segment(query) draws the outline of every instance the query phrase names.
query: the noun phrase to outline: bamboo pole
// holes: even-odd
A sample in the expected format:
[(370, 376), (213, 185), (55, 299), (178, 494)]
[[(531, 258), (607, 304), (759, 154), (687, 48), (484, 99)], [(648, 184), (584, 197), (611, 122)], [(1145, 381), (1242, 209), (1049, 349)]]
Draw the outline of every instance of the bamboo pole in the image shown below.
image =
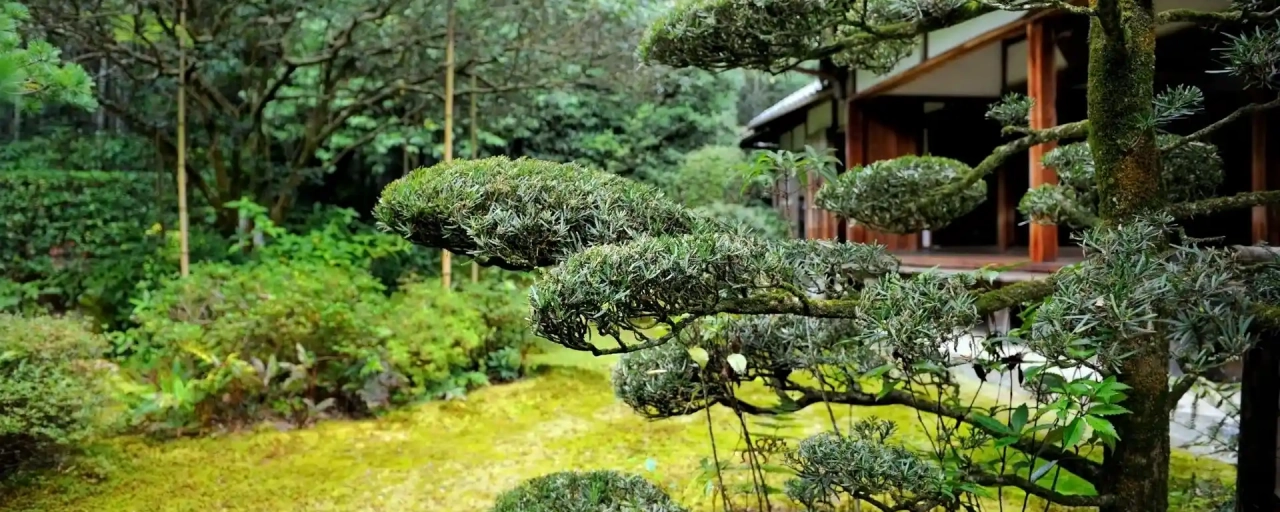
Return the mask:
[(189, 224), (187, 198), (186, 150), (186, 119), (185, 104), (186, 74), (186, 51), (183, 37), (185, 30), (187, 0), (179, 0), (179, 26), (183, 28), (177, 33), (180, 52), (178, 87), (177, 122), (177, 143), (176, 154), (179, 219), (180, 267), (180, 276), (184, 277), (188, 276), (190, 271), (189, 250)]
[[(451, 162), (453, 158), (453, 125), (455, 58), (455, 0), (450, 0), (447, 4), (447, 35), (446, 58), (445, 101), (444, 134), (444, 162)], [(446, 289), (451, 288), (452, 272), (452, 254), (447, 250), (443, 250), (441, 266), (442, 270), (442, 284)]]
[[(478, 84), (477, 75), (473, 69), (471, 76), (470, 85), (470, 133), (471, 159), (479, 159), (478, 130), (477, 124), (478, 120), (478, 111), (477, 90)], [(471, 265), (471, 281), (474, 283), (479, 281), (480, 268), (477, 262), (473, 261)]]

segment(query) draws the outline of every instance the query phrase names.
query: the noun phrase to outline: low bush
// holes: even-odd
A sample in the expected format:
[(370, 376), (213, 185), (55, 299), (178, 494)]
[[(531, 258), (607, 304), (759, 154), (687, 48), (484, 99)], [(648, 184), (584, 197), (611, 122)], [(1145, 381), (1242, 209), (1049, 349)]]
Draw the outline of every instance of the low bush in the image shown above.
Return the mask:
[(641, 477), (612, 471), (591, 471), (587, 472), (559, 472), (531, 479), (499, 496), (491, 512), (683, 512), (685, 509), (676, 504), (665, 492)]
[(169, 280), (140, 296), (133, 319), (137, 327), (113, 336), (116, 351), (133, 377), (120, 391), (133, 410), (135, 422), (166, 430), (216, 427), (231, 428), (262, 420), (278, 420), (303, 425), (327, 415), (364, 415), (396, 405), (429, 398), (457, 396), (492, 379), (507, 380), (519, 377), (523, 350), (531, 336), (517, 308), (524, 300), (516, 288), (499, 284), (468, 285), (459, 291), (444, 291), (438, 281), (409, 282), (388, 298), (382, 284), (364, 269), (305, 258), (298, 261), (265, 258), (242, 266), (223, 263), (194, 265), (189, 278)]
[(0, 478), (16, 471), (56, 462), (79, 443), (96, 432), (105, 404), (102, 383), (106, 382), (107, 366), (101, 359), (106, 346), (104, 338), (87, 330), (82, 322), (72, 318), (52, 317), (28, 317), (0, 314)]

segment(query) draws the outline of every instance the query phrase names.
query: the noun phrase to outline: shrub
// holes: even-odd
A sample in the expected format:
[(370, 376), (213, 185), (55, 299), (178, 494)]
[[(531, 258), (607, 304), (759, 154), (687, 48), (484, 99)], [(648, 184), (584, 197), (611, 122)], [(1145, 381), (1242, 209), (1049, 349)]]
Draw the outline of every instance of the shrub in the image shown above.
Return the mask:
[(128, 307), (128, 299), (134, 283), (146, 277), (144, 262), (164, 244), (164, 237), (148, 236), (147, 229), (164, 220), (171, 209), (169, 186), (164, 176), (151, 173), (43, 171), (2, 171), (0, 175), (0, 225), (0, 277), (35, 287), (39, 302), (56, 310), (85, 307), (104, 320), (112, 320)]
[(365, 409), (354, 395), (380, 337), (376, 320), (386, 302), (380, 285), (367, 273), (310, 262), (285, 263), (268, 261), (238, 266), (224, 263), (196, 264), (188, 278), (170, 280), (140, 296), (134, 318), (139, 326), (117, 337), (117, 353), (129, 356), (129, 367), (136, 372), (140, 385), (126, 390), (140, 419), (157, 420), (170, 427), (243, 422), (277, 414), (304, 423), (331, 406), (348, 413)]
[(266, 419), (280, 419), (302, 425), (327, 414), (358, 415), (426, 398), (457, 396), (494, 378), (507, 380), (519, 377), (523, 349), (532, 338), (517, 305), (524, 301), (517, 288), (493, 284), (468, 285), (461, 291), (444, 291), (438, 281), (408, 282), (388, 299), (381, 284), (364, 269), (309, 260), (285, 261), (269, 258), (243, 265), (220, 263), (194, 265), (189, 278), (170, 280), (140, 296), (134, 317), (137, 327), (115, 336), (117, 355), (126, 356), (134, 378), (122, 390), (139, 422), (167, 429), (219, 426), (231, 427)]
[(406, 284), (391, 300), (381, 323), (389, 334), (381, 351), (389, 369), (406, 387), (391, 393), (389, 400), (401, 403), (421, 396), (458, 395), (470, 387), (487, 382), (485, 374), (477, 372), (477, 360), (485, 354), (485, 346), (493, 331), (487, 324), (484, 315), (460, 293), (444, 290), (438, 280)]
[(689, 207), (700, 207), (720, 203), (744, 203), (750, 198), (743, 195), (743, 180), (746, 175), (745, 166), (747, 162), (746, 156), (741, 149), (731, 146), (707, 146), (689, 153), (679, 167), (672, 173), (663, 175), (662, 188), (670, 197)]
[(681, 512), (685, 510), (674, 502), (662, 490), (638, 476), (609, 471), (591, 471), (587, 472), (558, 472), (532, 479), (498, 497), (492, 512)]
[(100, 386), (106, 365), (99, 360), (107, 344), (102, 337), (88, 331), (82, 323), (70, 318), (46, 317), (24, 317), (0, 314), (0, 477), (32, 466), (54, 462), (69, 449), (95, 432), (105, 401)]

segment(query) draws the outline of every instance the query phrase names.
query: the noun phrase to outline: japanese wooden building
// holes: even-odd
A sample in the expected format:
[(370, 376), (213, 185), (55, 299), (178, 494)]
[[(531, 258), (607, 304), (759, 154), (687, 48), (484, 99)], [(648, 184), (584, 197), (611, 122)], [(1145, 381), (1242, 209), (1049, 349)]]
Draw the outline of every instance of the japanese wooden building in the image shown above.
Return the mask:
[[(1024, 93), (1035, 99), (1031, 128), (1044, 128), (1085, 118), (1088, 19), (1051, 12), (993, 12), (955, 26), (931, 32), (920, 38), (913, 53), (888, 74), (836, 69), (824, 62), (822, 77), (756, 116), (740, 144), (745, 148), (803, 149), (806, 145), (834, 150), (846, 168), (903, 155), (924, 154), (950, 157), (974, 166), (1004, 141), (999, 124), (984, 117), (988, 106), (1010, 91)], [(1044, 273), (1080, 259), (1068, 228), (1028, 224), (1017, 210), (1017, 203), (1028, 188), (1056, 180), (1055, 173), (1039, 164), (1042, 155), (1055, 146), (1043, 143), (1021, 157), (1010, 158), (1000, 170), (987, 177), (989, 199), (972, 212), (940, 230), (900, 235), (873, 232), (808, 205), (819, 184), (776, 197), (774, 202), (803, 237), (883, 243), (909, 267), (976, 268), (991, 264), (1020, 264), (1019, 273)], [(1164, 25), (1158, 30), (1157, 91), (1178, 84), (1198, 86), (1205, 94), (1205, 112), (1169, 127), (1174, 133), (1188, 133), (1225, 116), (1254, 98), (1228, 75), (1208, 73), (1219, 66), (1213, 49), (1221, 46), (1222, 34), (1186, 25)], [(1274, 111), (1246, 117), (1215, 133), (1209, 141), (1217, 145), (1224, 160), (1226, 178), (1216, 193), (1221, 196), (1280, 185), (1277, 136), (1268, 134), (1268, 125), (1280, 120)], [(1186, 224), (1192, 234), (1222, 236), (1231, 244), (1280, 243), (1280, 219), (1265, 207), (1195, 219)], [(1226, 9), (1229, 0), (1157, 0), (1157, 11), (1173, 8)]]

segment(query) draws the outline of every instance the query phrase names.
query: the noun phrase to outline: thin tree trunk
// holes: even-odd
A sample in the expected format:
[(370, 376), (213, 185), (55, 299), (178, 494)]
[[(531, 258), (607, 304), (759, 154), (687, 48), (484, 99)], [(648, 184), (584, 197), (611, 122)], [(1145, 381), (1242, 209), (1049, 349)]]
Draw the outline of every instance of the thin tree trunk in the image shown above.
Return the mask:
[(1274, 342), (1279, 341), (1275, 333), (1268, 332), (1262, 335), (1258, 344), (1245, 353), (1242, 381), (1240, 412), (1240, 427), (1237, 463), (1236, 496), (1236, 511), (1241, 512), (1269, 512), (1277, 510), (1276, 486), (1277, 430), (1277, 408), (1280, 403), (1280, 375)]
[[(478, 106), (477, 93), (478, 83), (477, 76), (473, 70), (471, 77), (470, 84), (471, 91), (470, 94), (470, 134), (471, 156), (473, 160), (479, 158), (478, 132)], [(479, 281), (480, 268), (477, 262), (473, 261), (471, 265), (471, 281), (474, 283)]]
[[(455, 59), (455, 0), (449, 0), (448, 4), (446, 60), (444, 136), (444, 162), (451, 162), (453, 158), (453, 126)], [(452, 254), (447, 250), (442, 250), (442, 284), (447, 289), (451, 287), (452, 271)]]
[[(1154, 95), (1155, 45), (1156, 41), (1153, 4), (1148, 0), (1090, 0), (1098, 15), (1091, 20), (1088, 74), (1088, 115), (1091, 125), (1089, 140), (1096, 167), (1101, 219), (1113, 226), (1145, 211), (1162, 206), (1164, 200), (1160, 189), (1149, 184), (1159, 183), (1158, 155), (1153, 127), (1148, 122)], [(1168, 371), (1169, 345), (1162, 332), (1120, 341), (1133, 354), (1121, 362), (1117, 380), (1131, 387), (1124, 405), (1133, 412), (1113, 417), (1121, 441), (1104, 455), (1103, 474), (1097, 490), (1116, 498), (1100, 512), (1165, 512), (1168, 507), (1168, 479), (1170, 447)]]
[[(177, 141), (176, 156), (179, 217), (180, 273), (183, 278), (189, 275), (189, 226), (187, 196), (186, 152), (186, 120), (185, 103), (186, 81), (186, 55), (185, 44), (179, 35), (180, 55), (178, 97), (177, 112)], [(186, 0), (179, 0), (179, 26), (185, 30), (186, 12)]]

